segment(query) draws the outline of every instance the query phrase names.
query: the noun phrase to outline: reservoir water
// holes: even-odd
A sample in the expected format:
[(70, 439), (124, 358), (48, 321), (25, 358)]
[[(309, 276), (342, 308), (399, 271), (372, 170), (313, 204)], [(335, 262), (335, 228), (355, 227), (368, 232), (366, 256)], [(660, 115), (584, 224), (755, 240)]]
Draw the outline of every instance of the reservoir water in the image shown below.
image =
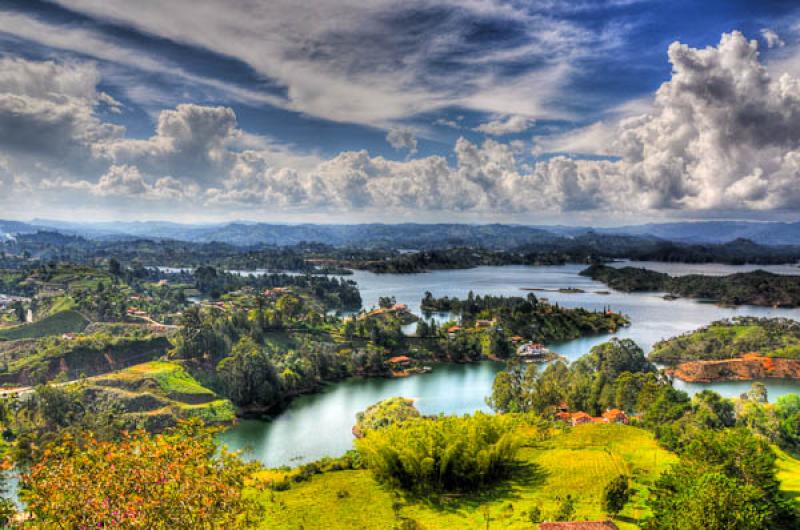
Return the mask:
[[(477, 294), (524, 296), (529, 292), (563, 306), (602, 310), (606, 307), (629, 316), (632, 324), (613, 336), (634, 339), (647, 353), (655, 342), (692, 330), (716, 320), (741, 315), (769, 317), (781, 316), (800, 320), (800, 309), (782, 309), (747, 306), (731, 308), (685, 299), (667, 301), (658, 293), (622, 293), (610, 290), (603, 284), (578, 275), (585, 266), (570, 264), (559, 266), (535, 267), (521, 266), (485, 267), (404, 275), (371, 273), (359, 270), (349, 277), (358, 283), (365, 308), (376, 306), (379, 296), (393, 296), (420, 315), (419, 303), (427, 290), (435, 296), (465, 297), (470, 290)], [(484, 398), (490, 393), (494, 374), (502, 368), (502, 364), (487, 362), (466, 365), (437, 365), (433, 372), (400, 379), (353, 379), (328, 386), (323, 393), (299, 397), (283, 412), (271, 420), (244, 420), (219, 436), (231, 449), (245, 449), (249, 457), (259, 460), (268, 466), (295, 465), (328, 456), (340, 455), (352, 447), (351, 429), (357, 412), (378, 401), (395, 395), (416, 398), (416, 404), (423, 414), (462, 414), (478, 410), (488, 410)], [(748, 266), (629, 263), (677, 275), (695, 273), (721, 275), (761, 268), (783, 274), (798, 274), (800, 270), (794, 266), (754, 267)], [(588, 352), (591, 347), (608, 339), (611, 335), (601, 335), (548, 345), (569, 360), (574, 360)], [(692, 394), (708, 387), (727, 397), (737, 396), (749, 388), (751, 382), (730, 382), (706, 384), (692, 384), (676, 381), (675, 386)], [(767, 380), (770, 401), (789, 392), (800, 393), (800, 382)], [(581, 293), (562, 293), (557, 290), (570, 287), (580, 289)]]

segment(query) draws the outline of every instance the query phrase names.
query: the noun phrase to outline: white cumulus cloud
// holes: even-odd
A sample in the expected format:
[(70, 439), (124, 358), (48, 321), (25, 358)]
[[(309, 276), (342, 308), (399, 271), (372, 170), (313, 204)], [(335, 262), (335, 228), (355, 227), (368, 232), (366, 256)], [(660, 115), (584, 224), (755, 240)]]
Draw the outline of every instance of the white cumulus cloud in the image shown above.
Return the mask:
[(533, 126), (534, 122), (524, 116), (518, 115), (511, 115), (505, 117), (487, 122), (479, 125), (474, 130), (490, 135), (499, 136), (524, 132)]
[[(518, 143), (487, 139), (482, 144), (459, 138), (450, 157), (432, 156), (395, 161), (361, 151), (345, 151), (327, 159), (300, 153), (242, 130), (232, 108), (186, 104), (159, 113), (151, 136), (134, 140), (121, 128), (101, 120), (97, 109), (110, 104), (97, 88), (100, 79), (92, 63), (62, 63), (3, 59), (0, 77), (0, 187), (13, 187), (12, 193), (0, 195), (0, 206), (13, 204), (14, 189), (53, 194), (51, 201), (80, 203), (82, 193), (99, 201), (128, 199), (131, 205), (170, 199), (175, 209), (217, 208), (238, 211), (286, 211), (348, 214), (354, 212), (465, 212), (495, 215), (499, 212), (536, 216), (546, 212), (608, 212), (613, 215), (636, 212), (789, 210), (800, 208), (800, 80), (788, 74), (776, 75), (760, 64), (758, 43), (737, 32), (723, 35), (717, 46), (698, 49), (675, 42), (667, 50), (673, 76), (656, 91), (652, 104), (631, 106), (646, 111), (614, 123), (606, 122), (551, 137), (536, 137), (536, 148), (549, 152), (611, 154), (613, 160), (584, 160), (561, 155), (530, 163)], [(386, 137), (397, 148), (414, 150), (416, 139), (409, 131), (395, 130)]]
[(409, 151), (409, 154), (413, 154), (417, 152), (417, 138), (412, 130), (404, 128), (393, 128), (388, 131), (386, 138), (387, 142), (394, 148), (398, 150), (405, 149)]

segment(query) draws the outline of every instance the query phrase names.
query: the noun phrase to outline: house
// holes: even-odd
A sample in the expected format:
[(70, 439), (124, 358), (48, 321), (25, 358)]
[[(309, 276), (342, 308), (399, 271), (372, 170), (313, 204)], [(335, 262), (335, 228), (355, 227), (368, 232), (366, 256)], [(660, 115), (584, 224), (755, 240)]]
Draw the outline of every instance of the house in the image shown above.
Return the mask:
[(478, 328), (484, 328), (493, 326), (497, 323), (495, 319), (490, 320), (480, 319), (475, 321), (475, 327)]
[(158, 281), (158, 286), (165, 286), (169, 285), (169, 281), (166, 279), (162, 279)]
[(391, 307), (392, 312), (393, 311), (401, 311), (399, 312), (407, 311), (408, 308), (406, 304), (399, 303), (395, 304)]
[(457, 332), (461, 331), (461, 327), (459, 326), (451, 326), (451, 327), (447, 329), (447, 331), (449, 338), (454, 338)]
[(611, 521), (575, 521), (573, 522), (543, 522), (539, 524), (539, 530), (619, 530), (617, 526)]
[(511, 338), (511, 342), (516, 344), (517, 343), (521, 342), (525, 339), (523, 337), (519, 336), (512, 336)]
[(517, 355), (520, 357), (526, 357), (530, 358), (545, 357), (551, 353), (549, 349), (545, 347), (542, 343), (534, 342), (528, 342), (517, 347)]
[(405, 366), (409, 365), (412, 361), (410, 357), (402, 355), (398, 356), (395, 356), (388, 359), (388, 362), (393, 365), (401, 366)]
[(582, 424), (591, 423), (593, 420), (592, 416), (584, 412), (580, 411), (572, 414), (571, 417), (571, 422), (573, 426)]
[(612, 423), (627, 424), (629, 421), (627, 416), (624, 411), (617, 409), (607, 409), (602, 415), (603, 420), (608, 423)]
[(558, 420), (566, 422), (571, 422), (572, 417), (571, 413), (564, 411), (560, 411), (562, 412), (557, 412), (554, 417)]

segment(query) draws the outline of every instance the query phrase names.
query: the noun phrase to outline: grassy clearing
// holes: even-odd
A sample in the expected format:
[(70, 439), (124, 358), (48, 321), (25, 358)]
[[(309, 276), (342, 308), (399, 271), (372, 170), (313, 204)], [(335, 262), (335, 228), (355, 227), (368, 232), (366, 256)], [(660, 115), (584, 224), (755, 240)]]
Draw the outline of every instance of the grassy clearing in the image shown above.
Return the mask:
[(413, 519), (426, 529), (485, 529), (489, 517), (489, 528), (530, 529), (532, 525), (526, 513), (537, 505), (546, 517), (552, 516), (564, 495), (571, 494), (576, 500), (576, 519), (596, 519), (605, 517), (601, 507), (602, 492), (607, 482), (622, 472), (631, 474), (637, 494), (618, 520), (619, 528), (630, 530), (638, 528), (632, 521), (647, 514), (643, 502), (653, 482), (676, 457), (660, 448), (647, 431), (629, 426), (589, 424), (556, 435), (548, 441), (524, 448), (520, 453), (520, 464), (511, 479), (492, 489), (473, 495), (443, 498), (437, 503), (401, 496), (377, 484), (366, 470), (330, 472), (315, 476), (310, 481), (292, 485), (291, 489), (283, 492), (264, 491), (260, 494), (266, 509), (266, 516), (260, 528), (300, 529), (325, 528), (392, 528), (402, 517)]
[(71, 310), (67, 310), (49, 316), (37, 322), (13, 327), (0, 330), (0, 340), (18, 340), (23, 339), (38, 338), (66, 333), (83, 331), (89, 323), (80, 313)]
[(176, 417), (183, 418), (198, 417), (209, 423), (229, 423), (235, 420), (235, 408), (229, 400), (221, 398), (196, 380), (179, 363), (164, 361), (153, 361), (129, 367), (120, 371), (90, 379), (93, 384), (103, 387), (109, 386), (123, 389), (136, 395), (151, 393), (163, 399), (170, 406), (151, 410), (137, 410), (136, 413), (157, 414), (168, 413)]
[(193, 378), (180, 364), (166, 361), (153, 361), (132, 366), (118, 372), (97, 378), (99, 381), (110, 380), (118, 381), (128, 387), (134, 387), (144, 381), (149, 380), (155, 381), (162, 392), (168, 396), (193, 395), (202, 395), (215, 396), (212, 391), (204, 387)]
[(776, 447), (773, 447), (778, 457), (777, 464), (779, 470), (778, 474), (778, 478), (781, 482), (781, 489), (787, 493), (791, 497), (800, 505), (800, 460), (794, 456), (787, 453)]

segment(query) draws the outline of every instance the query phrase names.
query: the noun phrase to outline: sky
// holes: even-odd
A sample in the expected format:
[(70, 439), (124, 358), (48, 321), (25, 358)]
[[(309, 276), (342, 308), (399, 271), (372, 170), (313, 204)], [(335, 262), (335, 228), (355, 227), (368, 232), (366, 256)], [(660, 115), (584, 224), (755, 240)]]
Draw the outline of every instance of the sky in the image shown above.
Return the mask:
[(0, 5), (0, 219), (231, 221), (332, 222), (495, 222), (611, 225), (667, 219), (798, 220), (800, 204), (800, 9), (796, 1), (691, 0), (405, 0), (169, 0), (1, 0)]

